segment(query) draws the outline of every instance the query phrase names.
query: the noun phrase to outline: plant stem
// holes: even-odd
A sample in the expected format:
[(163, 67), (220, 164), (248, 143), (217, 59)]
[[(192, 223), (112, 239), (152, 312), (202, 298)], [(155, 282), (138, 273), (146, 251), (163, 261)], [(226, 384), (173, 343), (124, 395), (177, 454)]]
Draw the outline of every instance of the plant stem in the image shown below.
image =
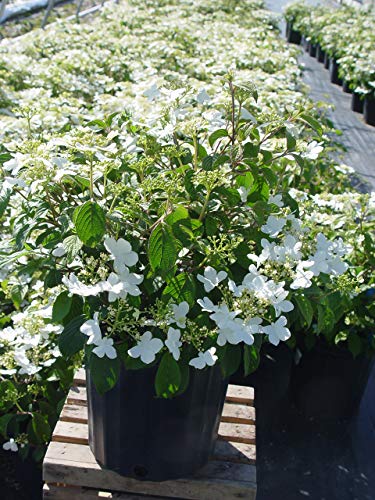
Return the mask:
[(194, 157), (193, 162), (194, 160), (194, 170), (197, 170), (198, 168), (198, 146), (196, 134), (193, 135), (194, 153)]
[(93, 189), (94, 191), (93, 176), (93, 157), (94, 156), (90, 155), (90, 198), (92, 202), (94, 200), (94, 196)]
[(211, 192), (212, 191), (207, 191), (207, 193), (204, 204), (203, 205), (201, 212), (199, 216), (199, 221), (202, 221), (208, 205)]

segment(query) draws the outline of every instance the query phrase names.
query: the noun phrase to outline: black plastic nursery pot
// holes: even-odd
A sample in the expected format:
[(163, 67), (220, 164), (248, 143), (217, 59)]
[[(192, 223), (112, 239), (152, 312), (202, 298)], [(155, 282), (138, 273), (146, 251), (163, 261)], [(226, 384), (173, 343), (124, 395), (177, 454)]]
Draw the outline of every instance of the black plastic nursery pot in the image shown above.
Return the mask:
[(364, 118), (365, 122), (370, 125), (375, 126), (375, 95), (369, 95), (365, 97), (364, 102), (364, 106), (363, 110)]
[(122, 475), (140, 480), (159, 481), (184, 477), (195, 472), (206, 464), (213, 451), (217, 437), (220, 418), (224, 402), (228, 381), (223, 380), (219, 365), (204, 370), (190, 369), (190, 381), (186, 391), (172, 399), (156, 398), (154, 384), (157, 367), (135, 370), (121, 369), (119, 380), (114, 388), (103, 395), (98, 394), (91, 379), (89, 370), (87, 370), (87, 386), (89, 433), (89, 443), (94, 456), (101, 465)]
[(230, 377), (230, 383), (246, 386), (254, 387), (255, 391), (255, 406), (258, 414), (257, 421), (257, 426), (265, 426), (276, 425), (278, 420), (282, 419), (284, 406), (289, 404), (289, 392), (293, 359), (293, 352), (286, 344), (280, 344), (276, 347), (271, 344), (266, 344), (262, 347), (259, 367), (256, 371), (246, 377), (243, 373), (242, 367)]
[(350, 82), (349, 82), (346, 80), (344, 80), (342, 85), (343, 89), (344, 92), (347, 93), (351, 93), (353, 92), (350, 87)]
[(30, 457), (23, 460), (18, 453), (4, 451), (1, 447), (0, 452), (0, 472), (1, 476), (0, 485), (0, 498), (3, 500), (42, 500), (42, 495), (43, 484), (42, 475), (42, 467), (38, 464)]
[(328, 54), (326, 53), (325, 52), (324, 59), (324, 65), (325, 69), (329, 69), (330, 58)]
[(323, 63), (325, 59), (325, 53), (323, 49), (321, 48), (320, 44), (317, 44), (316, 51), (316, 57), (319, 62)]
[(363, 355), (354, 358), (346, 348), (332, 347), (324, 343), (320, 343), (311, 351), (303, 354), (298, 365), (294, 367), (292, 374), (292, 390), (293, 398), (297, 408), (305, 417), (323, 420), (346, 418), (354, 416), (358, 410), (361, 399), (365, 390), (371, 369), (372, 363), (371, 359)]
[(364, 109), (364, 101), (358, 93), (354, 92), (353, 91), (351, 103), (351, 110), (359, 113), (363, 113)]
[(287, 22), (286, 29), (286, 37), (288, 42), (291, 43), (299, 45), (301, 42), (302, 38), (301, 33), (296, 30), (293, 29), (293, 25), (291, 22)]
[(312, 57), (316, 57), (317, 48), (316, 44), (310, 43), (309, 50), (309, 55)]
[(338, 72), (339, 66), (334, 58), (330, 58), (329, 68), (330, 72), (330, 79), (331, 83), (339, 85), (343, 85), (341, 84), (343, 83), (341, 78), (339, 78), (339, 74)]

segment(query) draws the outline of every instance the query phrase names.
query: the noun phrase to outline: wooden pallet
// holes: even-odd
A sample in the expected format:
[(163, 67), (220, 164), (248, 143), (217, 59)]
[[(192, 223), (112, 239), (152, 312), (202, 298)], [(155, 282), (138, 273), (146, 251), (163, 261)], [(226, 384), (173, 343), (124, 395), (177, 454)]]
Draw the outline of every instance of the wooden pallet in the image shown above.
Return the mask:
[(43, 463), (44, 499), (65, 500), (79, 500), (108, 498), (113, 499), (166, 499), (171, 498), (203, 500), (226, 500), (242, 498), (256, 500), (256, 466), (254, 393), (253, 388), (229, 385), (227, 393), (219, 429), (219, 436), (212, 459), (203, 469), (190, 478), (160, 482), (140, 481), (122, 476), (112, 471), (104, 469), (97, 463), (88, 445), (87, 403), (84, 371), (80, 369), (75, 378), (74, 385), (69, 393)]

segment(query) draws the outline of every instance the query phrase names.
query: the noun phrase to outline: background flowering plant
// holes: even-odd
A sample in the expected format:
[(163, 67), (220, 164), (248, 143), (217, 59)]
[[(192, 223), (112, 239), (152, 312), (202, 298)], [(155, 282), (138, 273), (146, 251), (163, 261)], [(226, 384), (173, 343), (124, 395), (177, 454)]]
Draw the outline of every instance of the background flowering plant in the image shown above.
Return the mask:
[(321, 231), (332, 237), (343, 238), (348, 248), (347, 260), (348, 266), (347, 272), (333, 282), (326, 280), (318, 287), (313, 285), (307, 292), (308, 300), (304, 317), (292, 320), (296, 343), (302, 350), (311, 349), (321, 337), (331, 346), (337, 345), (349, 349), (355, 358), (360, 354), (372, 357), (375, 351), (374, 319), (375, 315), (374, 289), (375, 265), (374, 255), (375, 245), (374, 230), (375, 212), (374, 195), (351, 192), (341, 194), (323, 193), (312, 195), (295, 191), (294, 196), (300, 200), (300, 208), (307, 226), (311, 228), (312, 234)]
[(319, 43), (322, 49), (331, 57), (336, 59), (339, 65), (339, 75), (348, 83), (350, 88), (357, 93), (364, 95), (374, 93), (375, 81), (374, 65), (375, 57), (375, 42), (374, 27), (375, 23), (374, 12), (369, 8), (358, 9), (350, 6), (342, 6), (338, 9), (319, 6), (312, 7), (303, 3), (299, 2), (288, 5), (285, 10), (285, 18), (313, 44)]

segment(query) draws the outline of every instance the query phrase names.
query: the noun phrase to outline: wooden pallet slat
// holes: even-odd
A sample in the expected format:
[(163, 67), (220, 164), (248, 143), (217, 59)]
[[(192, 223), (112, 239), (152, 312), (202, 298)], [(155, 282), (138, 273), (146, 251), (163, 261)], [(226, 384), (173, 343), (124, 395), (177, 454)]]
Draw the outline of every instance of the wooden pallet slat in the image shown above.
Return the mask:
[(46, 484), (44, 492), (44, 499), (69, 500), (112, 498), (122, 499), (155, 498), (165, 499), (174, 498), (202, 500), (245, 498), (255, 500), (256, 483), (255, 410), (253, 406), (254, 392), (252, 388), (229, 385), (219, 428), (219, 435), (212, 458), (208, 464), (191, 478), (159, 482), (141, 481), (122, 476), (113, 471), (103, 469), (96, 461), (88, 445), (87, 403), (84, 370), (79, 370), (75, 376), (74, 385), (69, 393), (58, 423), (56, 427), (43, 464), (43, 473)]
[[(54, 484), (45, 484), (43, 490), (43, 499), (64, 500), (103, 500), (107, 499), (114, 500), (144, 500), (145, 497), (140, 495), (117, 492), (110, 492), (100, 491), (88, 488), (56, 485)], [(156, 500), (162, 497), (154, 497)]]

